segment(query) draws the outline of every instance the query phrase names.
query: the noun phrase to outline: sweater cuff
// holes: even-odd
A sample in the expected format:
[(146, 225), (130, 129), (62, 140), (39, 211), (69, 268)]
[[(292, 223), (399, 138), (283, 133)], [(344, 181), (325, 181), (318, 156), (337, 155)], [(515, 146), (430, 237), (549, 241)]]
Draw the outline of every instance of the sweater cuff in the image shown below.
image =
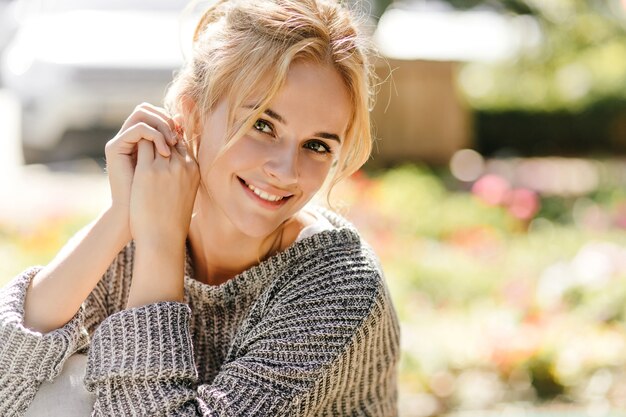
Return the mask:
[(121, 311), (110, 316), (104, 320), (92, 337), (85, 379), (88, 390), (95, 391), (95, 384), (113, 380), (142, 380), (163, 381), (174, 379), (181, 381), (195, 382), (198, 378), (193, 355), (193, 346), (189, 328), (191, 312), (186, 304), (174, 302), (160, 302), (136, 308)]
[(4, 374), (31, 380), (41, 381), (54, 379), (60, 372), (66, 359), (88, 343), (88, 336), (83, 326), (84, 312), (82, 305), (73, 318), (61, 328), (44, 334), (26, 328), (23, 323), (24, 313), (24, 302), (27, 290), (31, 281), (42, 268), (34, 267), (25, 271), (8, 284), (0, 293), (0, 367)]

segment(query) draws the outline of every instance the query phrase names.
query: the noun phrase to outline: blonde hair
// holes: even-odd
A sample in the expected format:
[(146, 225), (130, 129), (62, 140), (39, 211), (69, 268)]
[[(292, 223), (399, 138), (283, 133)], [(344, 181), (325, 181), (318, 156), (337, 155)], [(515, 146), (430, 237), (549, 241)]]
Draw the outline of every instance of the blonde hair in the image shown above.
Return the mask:
[[(183, 114), (186, 118), (185, 127), (194, 129), (201, 117), (206, 117), (217, 102), (227, 94), (229, 99), (229, 130), (226, 148), (247, 131), (266, 108), (284, 83), (291, 63), (297, 60), (330, 65), (342, 76), (351, 99), (352, 112), (343, 147), (330, 177), (328, 194), (334, 185), (360, 168), (368, 160), (372, 147), (369, 112), (373, 101), (373, 73), (368, 58), (369, 43), (359, 32), (349, 11), (336, 2), (325, 0), (221, 0), (205, 11), (196, 28), (191, 55), (170, 86), (165, 99), (165, 106), (171, 114)], [(255, 108), (249, 110), (242, 123), (235, 124), (234, 110), (240, 108), (253, 91), (258, 92), (259, 85), (265, 87)], [(193, 114), (185, 114), (183, 103), (186, 97), (195, 103)], [(192, 150), (197, 158), (197, 144)]]

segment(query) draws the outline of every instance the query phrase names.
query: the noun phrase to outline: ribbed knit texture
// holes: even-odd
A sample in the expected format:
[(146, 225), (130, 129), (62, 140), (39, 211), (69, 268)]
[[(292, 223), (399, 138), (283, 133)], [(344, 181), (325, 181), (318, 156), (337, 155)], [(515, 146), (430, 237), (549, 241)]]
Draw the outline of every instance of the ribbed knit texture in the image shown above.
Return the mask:
[(134, 249), (132, 242), (122, 251), (74, 318), (63, 328), (44, 335), (23, 328), (23, 302), (26, 290), (37, 269), (28, 270), (13, 280), (0, 294), (0, 416), (20, 416), (26, 410), (42, 381), (54, 379), (67, 357), (88, 345), (88, 361), (85, 384), (96, 396), (93, 416), (396, 416), (396, 369), (399, 352), (399, 327), (376, 257), (349, 223), (332, 212), (318, 209), (336, 228), (306, 238), (219, 286), (209, 286), (193, 279), (193, 269), (187, 256), (184, 303), (162, 302), (124, 310), (130, 286)]

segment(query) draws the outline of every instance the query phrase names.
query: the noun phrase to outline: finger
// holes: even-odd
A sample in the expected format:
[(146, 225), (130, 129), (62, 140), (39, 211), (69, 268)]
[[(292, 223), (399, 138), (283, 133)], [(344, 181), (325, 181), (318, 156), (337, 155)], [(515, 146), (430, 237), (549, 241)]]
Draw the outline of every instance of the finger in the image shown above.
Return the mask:
[(137, 159), (137, 167), (142, 168), (146, 168), (150, 166), (153, 162), (155, 157), (154, 150), (154, 145), (150, 141), (144, 140), (140, 140), (137, 145), (138, 150)]
[(170, 163), (177, 153), (174, 149), (175, 149), (173, 145), (172, 147), (169, 148), (171, 154), (167, 156), (163, 155), (159, 152), (155, 153), (155, 157), (154, 158), (155, 164), (159, 165), (164, 164), (169, 165)]
[(147, 109), (157, 114), (163, 118), (164, 119), (169, 120), (172, 122), (171, 126), (173, 127), (173, 122), (172, 117), (167, 111), (165, 108), (157, 106), (147, 102), (142, 102), (138, 107)]
[(164, 109), (160, 109), (147, 103), (143, 103), (135, 108), (133, 112), (124, 123), (120, 131), (122, 133), (136, 124), (143, 123), (147, 124), (160, 131), (164, 136), (169, 144), (172, 145), (176, 143), (177, 139), (175, 132), (174, 132), (176, 124), (166, 112)]
[(188, 143), (184, 143), (175, 146), (175, 152), (174, 153), (178, 155), (178, 159), (182, 162), (187, 166), (194, 165), (198, 168), (198, 162), (190, 150)]
[(182, 156), (186, 156), (188, 153), (187, 142), (182, 140), (178, 142), (173, 148), (178, 154)]
[(169, 114), (165, 108), (161, 107), (145, 102), (140, 105), (140, 107), (146, 109), (159, 116), (168, 126), (171, 132), (175, 134), (177, 123), (175, 119)]
[(166, 121), (168, 121), (168, 123), (173, 129), (174, 125), (171, 120), (170, 116), (165, 109), (155, 106), (149, 103), (144, 102), (136, 106), (125, 122), (126, 123), (122, 126), (127, 128), (131, 125), (139, 121), (136, 119), (137, 115), (145, 112), (154, 114)]
[(182, 141), (173, 147), (173, 151), (172, 155), (176, 155), (176, 159), (179, 159), (181, 162), (186, 163), (192, 162), (198, 165), (198, 161), (197, 161), (195, 156), (190, 147), (190, 142)]
[(171, 155), (170, 147), (166, 142), (165, 138), (161, 132), (144, 123), (138, 123), (130, 128), (119, 138), (121, 141), (121, 145), (127, 147), (126, 151), (134, 149), (134, 145), (143, 139), (153, 142), (158, 152), (162, 155), (167, 157)]
[(142, 108), (138, 113), (137, 118), (138, 117), (148, 124), (160, 131), (164, 136), (170, 145), (174, 145), (178, 141), (175, 131), (175, 124), (166, 113), (162, 113), (150, 108)]

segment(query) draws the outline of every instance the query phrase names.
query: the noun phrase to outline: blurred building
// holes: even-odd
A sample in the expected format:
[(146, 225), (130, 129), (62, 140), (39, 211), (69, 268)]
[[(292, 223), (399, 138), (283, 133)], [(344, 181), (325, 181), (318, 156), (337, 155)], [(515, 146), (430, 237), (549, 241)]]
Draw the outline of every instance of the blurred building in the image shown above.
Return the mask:
[(383, 166), (405, 161), (423, 161), (435, 164), (446, 163), (455, 151), (472, 146), (472, 117), (457, 88), (456, 76), (459, 65), (468, 61), (490, 61), (508, 59), (514, 56), (519, 48), (522, 33), (508, 17), (489, 10), (457, 11), (445, 3), (437, 1), (414, 1), (395, 4), (382, 15), (374, 34), (374, 40), (382, 58), (376, 60), (376, 70), (381, 81), (377, 97), (377, 102), (372, 114), (377, 141), (373, 159), (369, 162), (369, 166)]

